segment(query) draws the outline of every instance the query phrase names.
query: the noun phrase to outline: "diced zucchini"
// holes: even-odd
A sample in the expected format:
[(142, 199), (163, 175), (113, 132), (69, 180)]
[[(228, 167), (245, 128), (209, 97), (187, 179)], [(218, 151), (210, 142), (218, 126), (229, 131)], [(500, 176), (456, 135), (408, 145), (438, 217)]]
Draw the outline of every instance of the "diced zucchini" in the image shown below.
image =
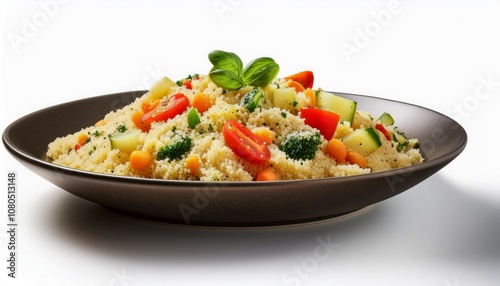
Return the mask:
[(378, 119), (382, 125), (387, 126), (392, 126), (394, 124), (394, 120), (392, 116), (388, 113), (384, 112)]
[(404, 144), (408, 141), (406, 137), (402, 134), (397, 131), (394, 131), (392, 134), (393, 140), (398, 143), (403, 144)]
[(149, 96), (148, 100), (150, 101), (154, 101), (158, 99), (160, 99), (168, 95), (169, 94), (172, 87), (176, 86), (175, 82), (174, 82), (170, 79), (168, 77), (164, 77), (159, 80), (153, 84), (149, 91)]
[(396, 147), (398, 152), (399, 152), (405, 147), (409, 144), (409, 142), (407, 138), (401, 133), (399, 133), (396, 129), (392, 134), (392, 138), (397, 144), (397, 146)]
[(273, 92), (272, 100), (273, 106), (288, 110), (292, 110), (294, 107), (294, 103), (296, 99), (296, 92), (294, 89), (290, 88), (281, 88), (273, 91)]
[(323, 91), (319, 91), (317, 95), (317, 104), (318, 108), (327, 110), (338, 113), (340, 116), (340, 121), (346, 121), (352, 124), (356, 110), (357, 103), (356, 102), (336, 95), (332, 93)]
[(368, 128), (364, 129), (359, 129), (347, 136), (342, 140), (347, 148), (360, 154), (363, 156), (367, 156), (376, 150), (382, 145), (378, 132), (373, 128)]
[(130, 153), (135, 150), (136, 150), (140, 142), (139, 141), (139, 136), (141, 132), (138, 130), (130, 130), (132, 131), (128, 131), (121, 133), (119, 132), (109, 136), (109, 138), (111, 142), (111, 147), (114, 149), (118, 149), (123, 152), (131, 154)]

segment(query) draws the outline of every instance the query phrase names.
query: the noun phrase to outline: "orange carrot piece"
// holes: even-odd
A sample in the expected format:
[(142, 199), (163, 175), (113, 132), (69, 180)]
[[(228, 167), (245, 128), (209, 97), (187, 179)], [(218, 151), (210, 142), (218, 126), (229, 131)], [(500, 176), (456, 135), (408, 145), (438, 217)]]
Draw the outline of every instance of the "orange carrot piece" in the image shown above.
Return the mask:
[(256, 178), (257, 181), (275, 181), (277, 180), (277, 176), (273, 170), (269, 169), (265, 169), (260, 172), (259, 173)]
[(212, 105), (210, 98), (207, 94), (202, 93), (199, 93), (195, 94), (192, 101), (192, 105), (200, 114), (208, 110)]
[(294, 81), (298, 82), (305, 88), (312, 88), (314, 83), (314, 75), (312, 71), (303, 71), (298, 73), (285, 77), (285, 79), (290, 79)]
[(257, 137), (267, 145), (269, 145), (274, 141), (275, 137), (275, 135), (269, 130), (265, 128), (260, 128), (262, 129), (258, 129), (253, 132)]
[(144, 132), (148, 132), (150, 129), (151, 125), (144, 122), (143, 122), (142, 118), (144, 115), (145, 114), (141, 111), (136, 111), (132, 116), (131, 118), (134, 124), (140, 129)]
[(347, 151), (346, 147), (343, 143), (343, 142), (337, 139), (333, 138), (328, 142), (327, 147), (328, 154), (335, 159), (336, 162), (341, 163), (345, 162), (347, 155)]
[(88, 135), (85, 133), (83, 133), (78, 136), (78, 140), (77, 141), (80, 146), (86, 145), (85, 144), (88, 139)]
[(362, 168), (366, 168), (367, 166), (367, 162), (366, 160), (363, 156), (356, 152), (351, 151), (347, 153), (347, 161), (348, 161), (353, 164), (357, 164), (358, 166)]
[(144, 168), (148, 165), (151, 160), (151, 155), (149, 152), (141, 150), (134, 150), (130, 155), (129, 161), (131, 165), (134, 169), (140, 169)]
[(196, 173), (200, 167), (200, 160), (198, 156), (196, 155), (191, 155), (186, 159), (186, 163), (188, 168), (192, 174)]
[(317, 103), (316, 96), (315, 92), (310, 88), (306, 88), (308, 89), (305, 89), (304, 94), (305, 94), (308, 101), (308, 105), (311, 107), (317, 107)]
[(305, 90), (305, 89), (302, 85), (302, 84), (296, 81), (292, 80), (288, 80), (287, 84), (288, 86), (289, 87), (295, 89), (296, 92), (301, 92)]

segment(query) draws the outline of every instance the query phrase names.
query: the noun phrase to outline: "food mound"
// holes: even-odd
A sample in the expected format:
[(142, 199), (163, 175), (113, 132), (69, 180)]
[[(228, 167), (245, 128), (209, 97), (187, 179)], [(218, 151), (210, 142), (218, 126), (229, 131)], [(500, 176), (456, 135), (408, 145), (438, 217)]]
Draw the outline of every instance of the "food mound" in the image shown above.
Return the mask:
[(53, 163), (78, 169), (101, 173), (148, 178), (184, 180), (219, 181), (285, 180), (348, 176), (401, 168), (422, 162), (423, 158), (418, 148), (418, 140), (406, 137), (394, 124), (394, 120), (389, 113), (383, 113), (376, 120), (371, 114), (358, 110), (356, 102), (329, 92), (313, 88), (314, 76), (312, 72), (306, 71), (282, 78), (276, 78), (280, 67), (270, 58), (259, 58), (243, 66), (241, 59), (235, 54), (222, 51), (213, 51), (208, 55), (213, 67), (207, 75), (194, 74), (175, 82), (165, 77), (156, 82), (148, 92), (123, 108), (112, 111), (94, 125), (56, 140), (49, 144), (47, 154)]

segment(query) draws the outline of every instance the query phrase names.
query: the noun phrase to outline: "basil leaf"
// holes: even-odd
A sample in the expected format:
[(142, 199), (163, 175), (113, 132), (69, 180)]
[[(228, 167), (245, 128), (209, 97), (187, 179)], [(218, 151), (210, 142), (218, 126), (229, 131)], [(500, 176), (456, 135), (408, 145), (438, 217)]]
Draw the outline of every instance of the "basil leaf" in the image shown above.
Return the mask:
[(246, 85), (245, 84), (243, 80), (235, 73), (231, 71), (223, 69), (212, 69), (209, 74), (210, 79), (218, 86), (228, 90), (236, 90), (241, 88)]
[(208, 57), (211, 63), (214, 65), (215, 69), (220, 69), (230, 71), (234, 73), (239, 76), (242, 76), (243, 64), (240, 58), (236, 54), (229, 52), (218, 50), (216, 50), (209, 53)]
[(270, 83), (275, 79), (279, 71), (279, 66), (272, 58), (264, 57), (253, 60), (247, 65), (244, 70), (244, 78), (246, 79), (246, 83), (251, 86), (262, 87), (266, 86)]
[(201, 121), (198, 113), (196, 109), (194, 108), (192, 108), (188, 113), (188, 118), (187, 116), (188, 122), (188, 124), (191, 129), (194, 129)]

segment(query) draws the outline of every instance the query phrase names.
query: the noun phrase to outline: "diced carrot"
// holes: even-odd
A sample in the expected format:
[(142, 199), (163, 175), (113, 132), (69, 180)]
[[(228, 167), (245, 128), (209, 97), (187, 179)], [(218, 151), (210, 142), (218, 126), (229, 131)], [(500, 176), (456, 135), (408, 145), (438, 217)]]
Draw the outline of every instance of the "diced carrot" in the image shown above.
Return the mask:
[(253, 133), (262, 141), (267, 145), (269, 145), (274, 141), (275, 137), (275, 135), (268, 129), (264, 128), (260, 128), (253, 131)]
[(83, 133), (78, 136), (78, 140), (77, 141), (80, 146), (86, 145), (85, 144), (88, 139), (88, 135), (85, 133)]
[(156, 108), (161, 100), (158, 99), (153, 102), (145, 101), (144, 100), (141, 104), (141, 108), (144, 114)]
[(151, 103), (147, 101), (143, 101), (141, 104), (141, 111), (142, 109), (143, 113), (146, 113), (150, 111), (151, 109)]
[(192, 174), (196, 173), (197, 171), (200, 167), (200, 160), (198, 156), (196, 155), (190, 155), (186, 160), (186, 162), (187, 166)]
[(129, 161), (130, 161), (131, 166), (135, 169), (140, 169), (144, 168), (148, 165), (151, 160), (151, 155), (149, 152), (141, 150), (134, 150), (130, 155)]
[(362, 168), (366, 168), (367, 167), (367, 163), (365, 158), (357, 152), (350, 151), (347, 153), (347, 157), (346, 160), (353, 164), (357, 164), (358, 166)]
[(160, 99), (156, 99), (158, 100), (153, 101), (150, 106), (150, 110), (148, 111), (150, 111), (156, 108), (159, 104), (161, 100)]
[(131, 119), (134, 124), (140, 129), (144, 132), (148, 132), (151, 126), (143, 121), (142, 118), (144, 115), (145, 114), (141, 111), (137, 111), (132, 115)]
[(301, 92), (305, 90), (305, 89), (300, 83), (293, 80), (288, 80), (287, 84), (288, 86), (289, 87), (295, 89), (296, 92)]
[(277, 176), (273, 170), (269, 169), (265, 169), (260, 172), (259, 173), (256, 178), (257, 181), (275, 181), (277, 180)]
[(308, 103), (309, 106), (312, 107), (317, 107), (317, 103), (316, 96), (315, 92), (310, 88), (306, 88), (308, 89), (305, 89), (304, 93), (306, 96)]
[(328, 154), (335, 159), (336, 162), (341, 163), (345, 162), (347, 154), (347, 150), (345, 145), (344, 145), (342, 141), (341, 141), (337, 139), (333, 138), (328, 142), (327, 147)]
[(192, 102), (192, 106), (197, 109), (198, 113), (202, 113), (206, 111), (210, 108), (212, 104), (210, 98), (207, 94), (202, 93), (198, 93), (194, 95)]
[(104, 126), (105, 124), (106, 123), (104, 119), (102, 119), (98, 121), (95, 123), (96, 128), (97, 127)]

